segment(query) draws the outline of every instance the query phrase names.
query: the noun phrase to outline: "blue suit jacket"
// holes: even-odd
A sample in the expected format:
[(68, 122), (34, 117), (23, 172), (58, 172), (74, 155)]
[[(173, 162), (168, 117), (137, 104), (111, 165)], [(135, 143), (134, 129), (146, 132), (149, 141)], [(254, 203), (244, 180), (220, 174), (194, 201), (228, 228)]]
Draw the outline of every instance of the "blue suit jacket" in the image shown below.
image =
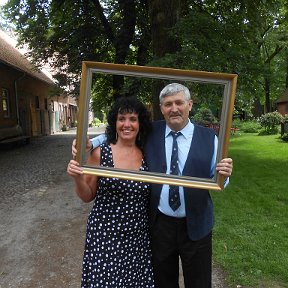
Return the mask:
[[(184, 187), (184, 195), (186, 211), (187, 226), (188, 234), (191, 240), (197, 240), (201, 239), (210, 233), (214, 223), (213, 204), (208, 190)], [(195, 125), (192, 141), (185, 165), (182, 174), (184, 176), (189, 176), (203, 178), (210, 178), (211, 163), (214, 151), (214, 139), (215, 135), (214, 130)], [(165, 131), (166, 125), (165, 121), (157, 121), (153, 123), (152, 130), (146, 143), (145, 150), (145, 157), (150, 171), (153, 172), (166, 173), (165, 138)], [(150, 208), (150, 222), (153, 227), (157, 213), (157, 208), (159, 203), (162, 186), (161, 184), (152, 184)]]

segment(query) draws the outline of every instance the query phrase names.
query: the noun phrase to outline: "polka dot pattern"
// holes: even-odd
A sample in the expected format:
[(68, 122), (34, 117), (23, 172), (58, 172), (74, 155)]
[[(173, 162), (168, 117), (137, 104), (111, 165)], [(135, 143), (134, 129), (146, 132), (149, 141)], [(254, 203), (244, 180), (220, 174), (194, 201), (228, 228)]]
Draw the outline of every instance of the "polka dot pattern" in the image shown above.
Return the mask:
[[(148, 223), (148, 209), (149, 185), (148, 183), (112, 178), (105, 178), (101, 177), (98, 181), (98, 188), (93, 207), (88, 218), (87, 225), (86, 240), (83, 261), (82, 281), (81, 288), (92, 288), (96, 287), (107, 288), (129, 288), (153, 288), (154, 285), (151, 258), (150, 241)], [(101, 166), (114, 167), (111, 147), (106, 144), (101, 144)], [(147, 170), (147, 166), (143, 160), (140, 170)]]

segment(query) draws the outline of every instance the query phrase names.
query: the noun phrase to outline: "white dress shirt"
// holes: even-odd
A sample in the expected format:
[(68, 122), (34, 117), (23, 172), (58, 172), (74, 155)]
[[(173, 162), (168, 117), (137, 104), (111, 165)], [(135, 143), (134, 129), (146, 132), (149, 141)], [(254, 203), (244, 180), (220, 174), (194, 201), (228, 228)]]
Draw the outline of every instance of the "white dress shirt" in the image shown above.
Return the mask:
[[(181, 176), (189, 152), (192, 141), (194, 130), (194, 125), (189, 121), (185, 127), (180, 131), (181, 135), (178, 136), (176, 140), (178, 144), (178, 161), (180, 174)], [(179, 208), (175, 211), (173, 211), (169, 204), (169, 185), (164, 184), (162, 188), (158, 208), (163, 214), (174, 217), (186, 217), (185, 209), (184, 190), (182, 186), (179, 187), (180, 200), (181, 204)], [(170, 135), (171, 129), (166, 124), (165, 137), (165, 148), (167, 169), (166, 174), (170, 174), (170, 165), (172, 150), (173, 137)], [(215, 169), (218, 144), (218, 139), (215, 135), (214, 146), (214, 152), (213, 156), (211, 160), (211, 173), (210, 175), (213, 179)]]

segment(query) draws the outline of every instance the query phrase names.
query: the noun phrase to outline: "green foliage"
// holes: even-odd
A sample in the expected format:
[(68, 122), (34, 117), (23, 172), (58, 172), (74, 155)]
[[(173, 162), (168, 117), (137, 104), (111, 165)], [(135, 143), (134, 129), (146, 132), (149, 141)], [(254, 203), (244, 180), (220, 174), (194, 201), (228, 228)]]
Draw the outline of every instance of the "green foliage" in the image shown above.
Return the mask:
[(283, 122), (288, 122), (288, 114), (285, 114), (283, 117), (283, 121), (281, 122), (285, 123)]
[(217, 122), (217, 118), (215, 117), (210, 109), (205, 107), (200, 107), (194, 116), (192, 116), (192, 121), (200, 125), (205, 126), (218, 123)]
[(278, 127), (274, 127), (268, 130), (266, 129), (261, 129), (258, 134), (260, 136), (271, 135), (275, 135), (279, 133), (279, 131)]
[(252, 112), (253, 109), (255, 104), (255, 97), (251, 97), (251, 95), (249, 94), (251, 98), (247, 99), (249, 97), (243, 95), (243, 93), (241, 90), (236, 97), (234, 106), (234, 110), (233, 114), (235, 115), (239, 115), (239, 116), (243, 114), (244, 111), (245, 113), (245, 115), (249, 118), (253, 117), (254, 116)]
[(246, 120), (234, 119), (232, 123), (232, 127), (237, 128), (242, 132), (247, 133), (257, 133), (260, 131), (261, 127), (260, 123), (256, 120)]
[[(146, 21), (147, 5), (142, 1), (115, 1), (107, 0), (103, 1), (41, 0), (29, 1), (9, 0), (5, 7), (5, 13), (15, 25), (21, 44), (28, 44), (29, 51), (28, 56), (32, 58), (35, 64), (39, 66), (47, 62), (55, 72), (54, 76), (62, 87), (69, 87), (75, 95), (79, 94), (79, 83), (82, 61), (92, 61), (118, 63), (135, 63), (145, 65), (148, 56), (147, 52), (150, 41), (149, 26)], [(113, 85), (118, 87), (122, 82), (113, 81)], [(107, 104), (107, 103), (105, 97), (98, 101)]]
[(103, 123), (104, 123), (104, 122), (106, 118), (106, 112), (105, 114), (104, 110), (100, 110), (96, 112), (94, 112), (94, 116), (97, 120), (98, 118), (100, 122)]
[(236, 118), (237, 119), (233, 119), (232, 126), (232, 127), (237, 128), (241, 128), (242, 125), (242, 121), (240, 119)]
[(236, 103), (237, 109), (250, 113), (255, 98), (260, 99), (262, 104), (266, 102), (270, 105), (270, 101), (279, 97), (280, 92), (284, 90), (286, 74), (285, 65), (287, 57), (285, 48), (288, 42), (287, 31), (288, 22), (286, 1), (247, 1), (188, 1), (192, 8), (188, 11), (186, 16), (181, 19), (173, 31), (181, 36), (182, 44), (182, 49), (175, 57), (175, 63), (180, 63), (185, 68), (190, 68), (199, 70), (231, 72), (239, 74)]
[(262, 135), (270, 135), (277, 134), (278, 132), (278, 127), (281, 123), (283, 121), (283, 117), (279, 112), (275, 111), (273, 112), (272, 112), (264, 114), (260, 117), (259, 116), (259, 121), (260, 125), (265, 129), (261, 132), (259, 133)]
[[(238, 127), (242, 132), (247, 133), (258, 133), (261, 128), (261, 127), (258, 121), (254, 120), (248, 120), (246, 121), (240, 121), (239, 127)], [(234, 122), (233, 120), (233, 124), (234, 126)]]
[[(79, 91), (79, 82), (81, 70), (81, 62), (85, 60), (105, 62), (134, 64), (209, 71), (235, 73), (239, 74), (236, 102), (236, 111), (251, 113), (255, 99), (262, 103), (274, 101), (284, 89), (287, 69), (287, 37), (288, 17), (286, 1), (282, 0), (260, 1), (214, 1), (210, 0), (200, 1), (191, 0), (185, 1), (119, 1), (105, 0), (101, 1), (43, 0), (26, 1), (16, 0), (8, 0), (4, 10), (5, 14), (15, 25), (21, 44), (28, 44), (29, 54), (37, 65), (49, 62), (61, 87), (73, 87), (75, 96)], [(109, 92), (123, 83), (115, 77), (112, 82), (113, 88), (106, 86), (96, 88), (93, 92), (95, 110), (106, 109), (118, 94)], [(171, 16), (171, 26), (155, 27), (155, 19), (159, 19), (158, 15), (166, 15), (165, 20), (170, 20), (164, 12), (167, 7), (174, 7), (180, 13), (176, 20)], [(140, 98), (148, 102), (158, 105), (156, 92), (143, 89), (141, 81), (133, 93), (141, 94)], [(197, 91), (202, 89), (195, 87), (195, 95), (205, 95), (205, 104), (212, 103), (216, 110), (222, 104), (215, 96), (217, 91)], [(157, 29), (160, 33), (151, 40), (151, 32)], [(166, 41), (175, 38), (177, 43)], [(180, 49), (170, 50), (172, 46)], [(155, 55), (156, 46), (158, 55)]]
[(4, 15), (2, 6), (0, 6), (0, 29), (7, 32), (8, 33), (14, 30), (13, 29), (13, 28), (9, 22), (8, 20), (7, 22), (7, 17), (4, 16), (6, 15)]
[(93, 127), (97, 127), (101, 125), (103, 123), (100, 119), (96, 118), (94, 118), (91, 124), (92, 124)]

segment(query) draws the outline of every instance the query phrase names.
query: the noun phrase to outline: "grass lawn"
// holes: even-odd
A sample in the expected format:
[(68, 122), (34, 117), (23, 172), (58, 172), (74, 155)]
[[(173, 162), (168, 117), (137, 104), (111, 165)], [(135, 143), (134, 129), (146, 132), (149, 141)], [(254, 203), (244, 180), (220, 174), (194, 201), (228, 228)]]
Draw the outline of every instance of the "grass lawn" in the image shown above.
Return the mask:
[(239, 285), (246, 287), (288, 287), (288, 165), (288, 143), (280, 140), (279, 136), (259, 136), (255, 134), (241, 134), (232, 136), (229, 148), (229, 156), (233, 158), (234, 168), (230, 183), (223, 192), (211, 192), (215, 208), (215, 222), (213, 246), (213, 260), (222, 266), (227, 274), (227, 278), (232, 287)]

